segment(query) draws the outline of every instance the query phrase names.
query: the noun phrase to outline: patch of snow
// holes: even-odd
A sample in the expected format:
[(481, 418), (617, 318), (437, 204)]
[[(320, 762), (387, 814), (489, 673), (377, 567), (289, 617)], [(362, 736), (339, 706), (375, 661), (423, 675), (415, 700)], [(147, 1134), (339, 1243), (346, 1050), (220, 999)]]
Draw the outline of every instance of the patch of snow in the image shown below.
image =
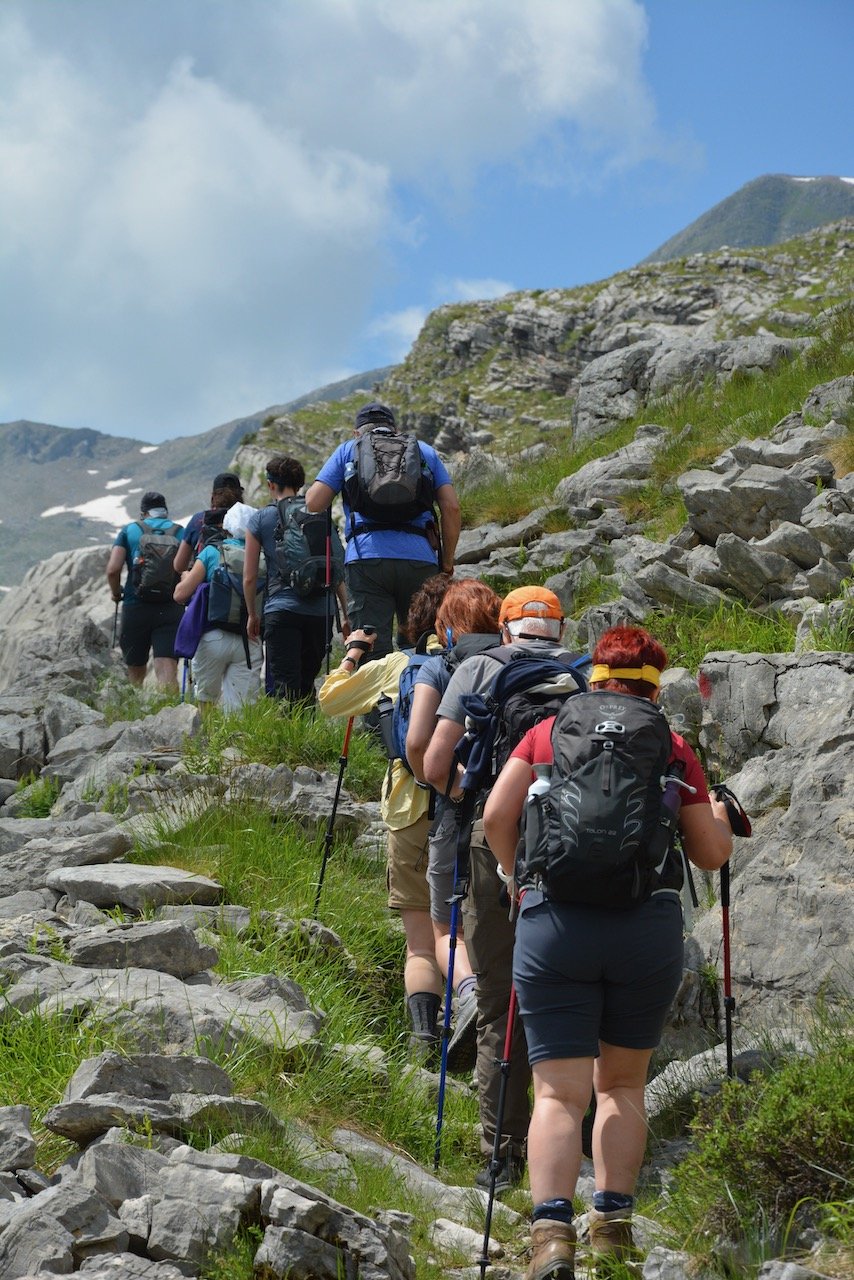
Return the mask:
[(846, 183), (854, 185), (854, 177), (841, 177), (840, 180)]
[(59, 506), (47, 509), (41, 513), (42, 518), (60, 514), (77, 513), (87, 519), (91, 519), (117, 528), (130, 522), (132, 517), (127, 514), (124, 504), (124, 498), (117, 495), (112, 495), (95, 499), (77, 506)]
[(155, 445), (150, 446), (144, 446), (140, 448), (139, 452), (142, 454), (146, 454), (151, 453), (158, 450), (159, 446)]
[(0, 592), (7, 592), (11, 590), (12, 588), (8, 586), (4, 586), (0, 585)]
[(793, 176), (792, 180), (796, 182), (810, 182), (818, 180), (816, 177), (797, 177)]
[(87, 469), (87, 474), (91, 475), (95, 475), (99, 474), (99, 470), (97, 469)]
[(120, 487), (131, 483), (131, 477), (106, 482), (105, 488), (110, 489)]

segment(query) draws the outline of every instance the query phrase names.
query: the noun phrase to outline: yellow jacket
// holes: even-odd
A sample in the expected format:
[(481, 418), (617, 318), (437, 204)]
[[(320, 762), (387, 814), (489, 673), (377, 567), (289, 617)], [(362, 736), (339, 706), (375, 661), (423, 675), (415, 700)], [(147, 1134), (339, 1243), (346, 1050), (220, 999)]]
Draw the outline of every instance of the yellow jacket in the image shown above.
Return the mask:
[[(367, 713), (374, 708), (382, 694), (397, 700), (400, 675), (408, 664), (409, 654), (395, 650), (383, 658), (363, 664), (353, 671), (335, 670), (327, 676), (318, 693), (318, 703), (326, 716), (349, 716)], [(380, 800), (382, 819), (390, 829), (397, 830), (411, 825), (427, 812), (430, 790), (419, 786), (400, 760), (390, 761)], [(438, 648), (438, 641), (429, 648)]]

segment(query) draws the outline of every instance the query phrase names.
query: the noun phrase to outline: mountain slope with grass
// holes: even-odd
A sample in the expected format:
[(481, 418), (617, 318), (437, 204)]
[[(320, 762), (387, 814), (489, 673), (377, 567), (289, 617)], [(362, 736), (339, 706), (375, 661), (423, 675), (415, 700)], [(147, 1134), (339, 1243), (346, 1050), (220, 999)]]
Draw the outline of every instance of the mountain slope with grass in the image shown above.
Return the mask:
[(831, 176), (815, 177), (796, 177), (788, 175), (765, 175), (750, 182), (703, 214), (645, 258), (643, 262), (662, 262), (698, 253), (709, 253), (725, 247), (744, 248), (773, 245), (840, 219), (854, 217), (854, 179)]

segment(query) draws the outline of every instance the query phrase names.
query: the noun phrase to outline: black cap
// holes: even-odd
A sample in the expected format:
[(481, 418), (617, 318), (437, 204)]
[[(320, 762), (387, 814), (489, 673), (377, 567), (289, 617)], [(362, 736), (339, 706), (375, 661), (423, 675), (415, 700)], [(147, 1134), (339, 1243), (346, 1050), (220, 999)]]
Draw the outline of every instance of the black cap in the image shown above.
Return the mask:
[(234, 473), (220, 473), (214, 479), (212, 485), (212, 489), (231, 488), (243, 492), (243, 487), (240, 478)]
[(143, 514), (152, 509), (163, 508), (167, 507), (166, 499), (162, 494), (156, 491), (147, 491), (143, 496), (140, 502), (140, 511)]
[(371, 402), (361, 407), (355, 417), (355, 429), (359, 430), (370, 424), (380, 424), (390, 426), (396, 430), (397, 425), (394, 413), (388, 406), (378, 402)]

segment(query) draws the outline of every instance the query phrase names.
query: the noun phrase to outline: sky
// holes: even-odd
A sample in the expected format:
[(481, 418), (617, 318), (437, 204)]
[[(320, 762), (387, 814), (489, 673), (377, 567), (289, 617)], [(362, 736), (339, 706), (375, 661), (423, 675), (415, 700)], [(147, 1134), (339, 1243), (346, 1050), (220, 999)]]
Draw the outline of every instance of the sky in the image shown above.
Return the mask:
[(200, 432), (405, 356), (429, 311), (442, 303), (496, 297), (511, 290), (576, 286), (629, 267), (742, 184), (765, 173), (854, 176), (850, 82), (854, 5), (847, 0), (431, 0), (0, 0), (0, 422), (23, 418), (155, 442)]

